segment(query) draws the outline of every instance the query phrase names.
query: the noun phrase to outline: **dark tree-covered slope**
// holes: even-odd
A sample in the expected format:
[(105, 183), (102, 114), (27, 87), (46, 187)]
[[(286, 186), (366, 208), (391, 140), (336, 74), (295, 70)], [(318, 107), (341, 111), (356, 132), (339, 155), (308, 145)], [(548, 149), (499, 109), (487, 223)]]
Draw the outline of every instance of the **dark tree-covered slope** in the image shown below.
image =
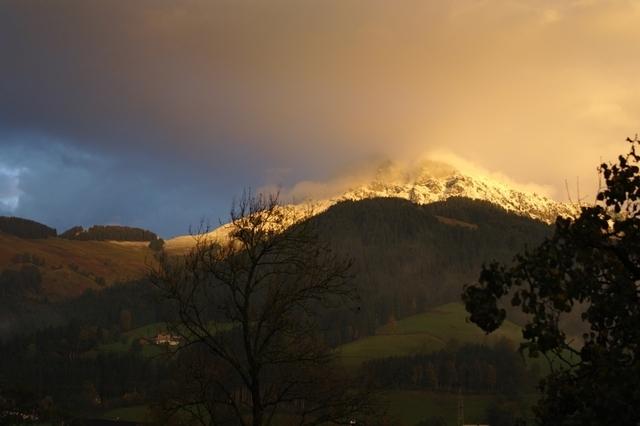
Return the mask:
[(491, 203), (463, 198), (453, 198), (443, 202), (420, 206), (405, 200), (392, 198), (379, 198), (359, 201), (344, 201), (312, 219), (317, 222), (320, 234), (329, 240), (336, 251), (354, 259), (354, 278), (360, 290), (361, 300), (357, 314), (345, 313), (343, 318), (335, 317), (334, 329), (342, 330), (338, 339), (343, 341), (364, 334), (371, 334), (377, 327), (390, 321), (420, 312), (437, 305), (460, 300), (463, 285), (476, 279), (483, 263), (496, 260), (508, 263), (523, 246), (536, 246), (552, 229), (546, 224), (507, 212)]

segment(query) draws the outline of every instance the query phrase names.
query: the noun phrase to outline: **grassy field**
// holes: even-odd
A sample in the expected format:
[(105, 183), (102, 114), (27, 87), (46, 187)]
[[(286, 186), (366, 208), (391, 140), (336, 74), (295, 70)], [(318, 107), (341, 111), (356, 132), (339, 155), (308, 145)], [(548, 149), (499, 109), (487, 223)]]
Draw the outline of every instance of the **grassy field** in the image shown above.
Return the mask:
[(137, 406), (123, 407), (110, 410), (106, 412), (100, 417), (106, 420), (119, 420), (135, 422), (149, 422), (152, 417), (152, 414), (148, 406), (144, 405), (135, 405)]
[(339, 347), (338, 353), (342, 361), (348, 365), (357, 365), (368, 360), (387, 357), (409, 355), (417, 353), (428, 353), (444, 348), (447, 342), (454, 340), (460, 343), (482, 343), (491, 344), (497, 340), (504, 337), (516, 342), (521, 341), (521, 328), (506, 320), (501, 328), (487, 337), (476, 325), (466, 321), (467, 314), (462, 305), (457, 303), (451, 303), (436, 308), (428, 312), (412, 316), (381, 327), (377, 330), (376, 335), (363, 338)]
[(98, 289), (116, 282), (128, 281), (142, 277), (153, 262), (153, 254), (146, 243), (121, 243), (101, 241), (75, 241), (56, 238), (42, 239), (23, 239), (0, 233), (0, 269), (11, 268), (19, 269), (21, 265), (14, 260), (16, 256), (28, 253), (44, 260), (45, 264), (38, 267), (42, 275), (42, 294), (52, 301), (80, 296), (87, 289)]
[[(448, 425), (456, 425), (459, 396), (455, 394), (447, 393), (438, 393), (422, 391), (394, 391), (386, 394), (385, 398), (389, 406), (389, 413), (392, 419), (400, 425), (412, 426), (429, 417), (441, 417), (445, 419)], [(488, 406), (495, 397), (491, 395), (464, 395), (463, 399), (464, 407), (464, 421), (471, 424), (486, 423), (485, 413)]]
[[(388, 404), (388, 410), (394, 424), (401, 426), (412, 426), (429, 417), (442, 417), (449, 426), (456, 426), (460, 396), (454, 393), (444, 393), (424, 391), (392, 391), (385, 394), (384, 398)], [(464, 394), (462, 398), (464, 410), (464, 418), (465, 424), (486, 424), (486, 410), (491, 403), (496, 400), (497, 396), (484, 394)], [(537, 394), (524, 395), (519, 402), (515, 403), (526, 417), (531, 417), (531, 408), (537, 399)]]

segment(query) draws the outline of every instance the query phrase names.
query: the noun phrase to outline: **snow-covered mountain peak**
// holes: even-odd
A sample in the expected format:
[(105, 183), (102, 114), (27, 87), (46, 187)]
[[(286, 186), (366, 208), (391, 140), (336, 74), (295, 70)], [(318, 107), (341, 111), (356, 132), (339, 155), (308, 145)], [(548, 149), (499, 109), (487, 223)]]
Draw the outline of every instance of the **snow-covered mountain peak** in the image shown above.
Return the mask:
[[(573, 217), (579, 215), (579, 208), (571, 205), (555, 201), (537, 193), (517, 189), (512, 185), (491, 177), (478, 174), (465, 173), (445, 163), (430, 161), (423, 161), (412, 167), (403, 167), (395, 163), (388, 161), (381, 164), (367, 182), (362, 182), (342, 193), (330, 198), (318, 199), (308, 198), (303, 201), (285, 205), (281, 207), (292, 224), (309, 214), (319, 214), (340, 201), (351, 200), (355, 201), (378, 197), (391, 197), (407, 199), (417, 204), (427, 204), (445, 200), (452, 197), (463, 197), (487, 201), (519, 215), (553, 224), (557, 216)], [(177, 249), (191, 246), (195, 243), (192, 237), (178, 237), (168, 241), (169, 247)], [(228, 238), (229, 225), (224, 225), (207, 234), (211, 238), (221, 240)]]
[(565, 216), (575, 216), (580, 212), (577, 207), (555, 201), (542, 195), (517, 189), (508, 184), (487, 176), (466, 174), (445, 163), (430, 161), (423, 161), (416, 166), (404, 169), (393, 163), (387, 162), (378, 168), (372, 181), (350, 189), (343, 194), (319, 204), (330, 205), (341, 200), (358, 200), (377, 197), (394, 197), (403, 198), (419, 204), (425, 204), (445, 200), (452, 197), (464, 197), (489, 201), (509, 211), (538, 220), (552, 223), (558, 215)]

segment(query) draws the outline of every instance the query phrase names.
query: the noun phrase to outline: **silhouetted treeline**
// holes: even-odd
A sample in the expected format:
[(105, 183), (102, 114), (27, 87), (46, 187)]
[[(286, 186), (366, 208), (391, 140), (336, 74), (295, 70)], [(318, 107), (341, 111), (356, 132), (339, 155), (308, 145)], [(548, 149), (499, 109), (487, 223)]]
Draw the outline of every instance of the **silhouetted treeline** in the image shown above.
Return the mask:
[(426, 389), (430, 390), (498, 393), (516, 395), (532, 389), (537, 378), (536, 372), (532, 373), (527, 370), (525, 362), (515, 348), (514, 344), (507, 340), (500, 340), (492, 347), (475, 344), (467, 344), (458, 348), (450, 347), (434, 353), (403, 357), (397, 357), (368, 361), (363, 367), (378, 386), (385, 389)]
[(60, 238), (75, 240), (84, 240), (103, 241), (107, 240), (118, 241), (152, 241), (158, 238), (156, 234), (150, 231), (141, 228), (113, 225), (95, 225), (86, 230), (80, 226), (73, 227), (61, 234)]
[(12, 217), (0, 216), (0, 231), (18, 237), (28, 239), (40, 239), (54, 237), (58, 234), (56, 230), (38, 222), (18, 217)]

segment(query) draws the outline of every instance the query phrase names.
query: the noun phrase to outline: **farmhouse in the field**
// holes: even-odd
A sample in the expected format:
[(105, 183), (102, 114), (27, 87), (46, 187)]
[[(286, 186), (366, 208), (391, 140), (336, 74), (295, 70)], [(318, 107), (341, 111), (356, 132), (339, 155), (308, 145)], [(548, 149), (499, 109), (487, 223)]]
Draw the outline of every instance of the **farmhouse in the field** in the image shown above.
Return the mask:
[(160, 345), (177, 346), (180, 344), (181, 337), (167, 333), (158, 333), (153, 340), (156, 345)]

